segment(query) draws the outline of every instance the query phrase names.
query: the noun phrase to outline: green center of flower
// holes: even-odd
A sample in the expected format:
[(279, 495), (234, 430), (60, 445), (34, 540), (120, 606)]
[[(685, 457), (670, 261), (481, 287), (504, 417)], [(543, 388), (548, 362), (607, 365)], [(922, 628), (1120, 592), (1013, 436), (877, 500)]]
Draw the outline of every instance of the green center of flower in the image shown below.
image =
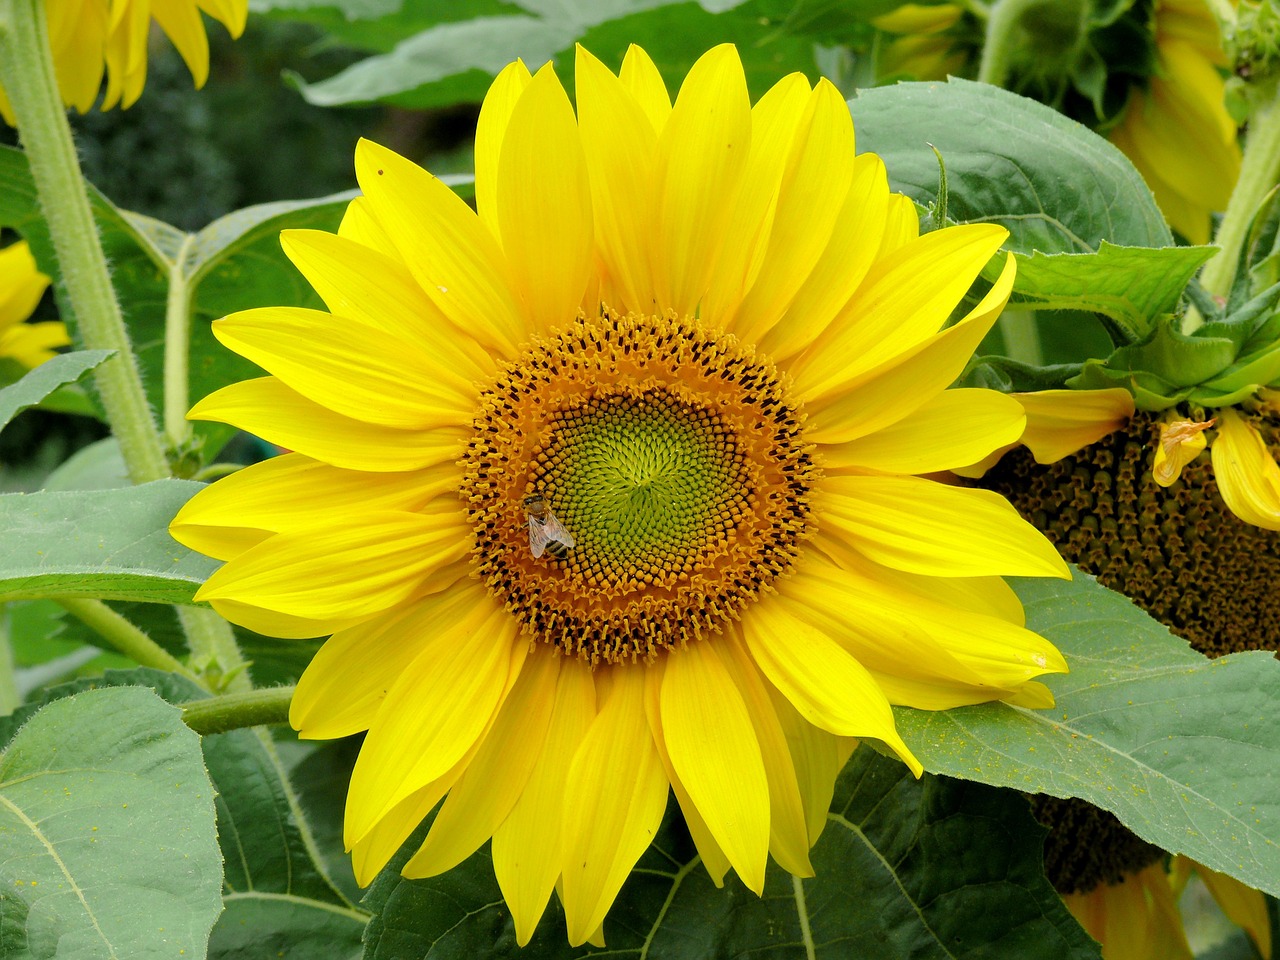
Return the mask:
[(532, 637), (594, 662), (649, 660), (660, 651), (718, 631), (792, 566), (810, 523), (809, 491), (818, 473), (802, 434), (803, 418), (774, 368), (732, 337), (708, 333), (691, 320), (608, 314), (579, 321), (547, 339), (538, 339), (484, 391), (465, 462), (464, 494), (475, 531), (474, 561), (483, 580)]
[(651, 390), (637, 397), (621, 391), (556, 413), (551, 438), (533, 466), (536, 486), (560, 509), (556, 513), (575, 539), (576, 566), (605, 584), (630, 581), (669, 582), (689, 567), (705, 563), (730, 537), (747, 509), (749, 473), (733, 433), (715, 411), (671, 399), (664, 390)]

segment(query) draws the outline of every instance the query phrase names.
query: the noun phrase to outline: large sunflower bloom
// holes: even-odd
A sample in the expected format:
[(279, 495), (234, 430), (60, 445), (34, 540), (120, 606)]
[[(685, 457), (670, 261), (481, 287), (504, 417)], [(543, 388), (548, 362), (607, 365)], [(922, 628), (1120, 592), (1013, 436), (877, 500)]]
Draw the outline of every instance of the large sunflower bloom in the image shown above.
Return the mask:
[(1144, 869), (1127, 875), (1117, 883), (1100, 885), (1089, 892), (1063, 895), (1066, 905), (1088, 933), (1102, 945), (1102, 960), (1193, 960), (1178, 901), (1192, 873), (1196, 873), (1229, 919), (1247, 932), (1262, 960), (1271, 959), (1271, 934), (1264, 895), (1225, 875), (1216, 873), (1184, 857), (1175, 857), (1170, 872), (1162, 857)]
[(337, 234), (291, 230), (282, 243), (332, 312), (279, 307), (238, 313), (215, 324), (220, 340), (273, 375), (219, 390), (190, 415), (234, 424), (298, 452), (253, 466), (197, 495), (172, 523), (178, 540), (227, 561), (197, 594), (233, 621), (278, 636), (332, 635), (299, 683), (290, 718), (305, 738), (367, 732), (348, 795), (344, 836), (364, 884), (443, 797), (432, 830), (404, 873), (419, 878), (451, 869), (490, 838), (496, 875), (524, 944), (557, 888), (573, 944), (599, 937), (606, 912), (655, 833), (672, 788), (715, 882), (731, 868), (759, 893), (768, 857), (803, 876), (851, 737), (876, 738), (921, 772), (894, 725), (891, 703), (935, 709), (995, 699), (1046, 707), (1053, 699), (1034, 677), (1066, 668), (1056, 648), (1022, 626), (1020, 606), (1001, 575), (1066, 575), (1061, 558), (1000, 497), (915, 476), (974, 461), (1022, 432), (1017, 401), (983, 390), (946, 390), (1009, 296), (1014, 265), (961, 321), (939, 330), (1006, 235), (997, 225), (960, 226), (920, 236), (913, 205), (891, 194), (878, 157), (856, 156), (849, 110), (832, 85), (787, 76), (752, 108), (736, 50), (721, 45), (694, 65), (673, 106), (652, 61), (632, 47), (618, 77), (581, 49), (577, 61), (577, 117), (550, 66), (532, 77), (520, 62), (502, 71), (483, 104), (476, 141), (476, 213), (427, 172), (370, 141), (356, 149), (360, 189)]
[[(63, 102), (85, 114), (98, 98), (104, 73), (108, 81), (101, 108), (130, 107), (142, 93), (146, 80), (148, 38), (153, 17), (175, 46), (190, 70), (196, 87), (203, 87), (209, 72), (209, 48), (201, 11), (222, 23), (234, 38), (242, 34), (247, 16), (248, 0), (48, 0), (46, 7), (50, 45)], [(9, 124), (14, 122), (8, 99), (0, 88), (0, 113)]]
[(1133, 88), (1120, 122), (1109, 132), (1109, 139), (1129, 157), (1151, 188), (1157, 202), (1171, 226), (1193, 243), (1207, 243), (1210, 235), (1210, 213), (1225, 209), (1239, 174), (1241, 159), (1234, 120), (1228, 114), (1224, 100), (1224, 80), (1218, 69), (1226, 65), (1217, 21), (1204, 0), (1156, 0), (1154, 25), (1158, 65), (1146, 89)]
[(26, 242), (19, 242), (0, 250), (0, 361), (11, 358), (24, 368), (34, 368), (54, 356), (56, 347), (65, 346), (70, 342), (65, 325), (61, 321), (24, 322), (36, 308), (50, 282), (50, 278), (40, 272)]

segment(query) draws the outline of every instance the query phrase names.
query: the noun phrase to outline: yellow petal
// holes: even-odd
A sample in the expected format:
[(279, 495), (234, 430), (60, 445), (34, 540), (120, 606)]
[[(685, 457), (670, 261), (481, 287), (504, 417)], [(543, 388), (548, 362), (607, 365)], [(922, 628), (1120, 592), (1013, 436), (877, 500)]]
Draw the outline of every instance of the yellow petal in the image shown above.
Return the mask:
[(550, 62), (537, 72), (512, 111), (502, 143), (498, 170), (497, 213), (503, 248), (516, 289), (520, 292), (535, 330), (544, 333), (574, 318), (581, 303), (592, 264), (593, 236), (590, 185), (574, 113)]
[(924, 769), (898, 735), (889, 703), (869, 672), (826, 633), (795, 615), (772, 597), (755, 604), (742, 623), (742, 631), (754, 661), (773, 684), (809, 723), (840, 736), (874, 737), (883, 741), (900, 756), (917, 777)]
[(1027, 415), (1027, 425), (1022, 440), (1038, 463), (1052, 463), (1097, 441), (1126, 425), (1135, 411), (1133, 395), (1122, 387), (1100, 390), (1052, 390), (1011, 394), (1023, 407)]
[(531, 75), (522, 60), (518, 59), (505, 67), (497, 76), (485, 96), (477, 123), (474, 152), (476, 210), (480, 218), (489, 228), (495, 239), (501, 236), (497, 215), (498, 171), (500, 151), (512, 110), (529, 83)]
[(761, 349), (780, 363), (794, 356), (817, 339), (858, 288), (875, 258), (878, 249), (866, 239), (883, 233), (889, 198), (887, 175), (883, 162), (874, 154), (864, 154), (853, 158), (853, 178), (836, 219), (827, 245), (783, 316), (761, 339)]
[[(616, 296), (603, 298), (613, 308), (648, 311), (655, 309), (649, 241), (654, 228), (656, 135), (640, 104), (624, 84), (580, 45), (576, 54), (576, 75), (579, 124), (588, 168), (596, 223), (596, 241), (608, 275), (616, 289)], [(619, 142), (627, 144), (626, 149), (618, 149)]]
[(770, 813), (768, 783), (760, 748), (744, 698), (711, 642), (697, 642), (668, 655), (661, 691), (661, 716), (666, 748), (676, 772), (715, 839), (745, 885), (759, 895), (763, 888), (769, 841)]
[(358, 841), (348, 846), (357, 883), (362, 886), (368, 886), (421, 822), (440, 801), (465, 767), (461, 761), (447, 774), (416, 791), (394, 806)]
[[(390, 261), (400, 267), (403, 272), (408, 272), (401, 259), (399, 251), (382, 224), (378, 221), (368, 197), (357, 196), (348, 205), (339, 226), (337, 236), (355, 242), (381, 254)], [(292, 231), (282, 231), (282, 239), (292, 233)]]
[(39, 270), (27, 242), (21, 241), (0, 250), (0, 330), (19, 324), (28, 318), (35, 309), (49, 285), (51, 279)]
[(196, 601), (230, 600), (297, 617), (340, 620), (365, 619), (399, 605), (421, 591), (424, 578), (469, 554), (471, 530), (461, 507), (451, 504), (428, 514), (382, 511), (361, 513), (358, 524), (305, 528), (272, 537), (224, 564), (196, 593)]
[(655, 286), (660, 306), (682, 315), (692, 315), (707, 288), (738, 196), (741, 176), (749, 154), (751, 139), (751, 114), (743, 68), (732, 45), (722, 44), (705, 53), (691, 68), (659, 140), (657, 225), (656, 242), (652, 249)]
[(494, 357), (467, 332), (453, 325), (427, 296), (406, 267), (398, 258), (351, 238), (316, 230), (286, 230), (281, 233), (282, 248), (335, 315), (356, 319), (437, 358), (437, 366), (453, 370), (452, 379), (464, 382), (487, 379), (496, 369)]
[(800, 74), (791, 74), (774, 85), (752, 108), (750, 149), (743, 175), (739, 200), (734, 206), (702, 309), (702, 315), (721, 328), (732, 329), (735, 313), (762, 266), (779, 200), (778, 194), (797, 129), (800, 124), (810, 92), (809, 82)]
[(1013, 257), (1009, 257), (998, 281), (972, 311), (959, 322), (877, 367), (848, 378), (836, 372), (826, 383), (810, 384), (800, 379), (801, 397), (808, 405), (807, 437), (813, 442), (824, 444), (842, 443), (866, 435), (904, 419), (957, 378), (980, 341), (995, 323), (1009, 295), (1016, 270)]
[(647, 53), (639, 46), (630, 44), (626, 53), (619, 74), (620, 81), (631, 93), (645, 114), (656, 134), (661, 132), (669, 119), (672, 110), (670, 98), (660, 73)]
[(787, 871), (799, 877), (814, 876), (809, 857), (809, 843), (805, 808), (785, 731), (778, 717), (766, 682), (760, 674), (740, 638), (729, 634), (723, 634), (725, 642), (717, 645), (721, 658), (745, 704), (758, 742), (768, 784), (769, 802), (769, 850), (774, 859)]
[(335, 317), (325, 312), (293, 307), (267, 307), (234, 314), (213, 322), (213, 333), (222, 344), (272, 373), (280, 382), (317, 403), (352, 419), (394, 428), (417, 430), (443, 425), (470, 426), (474, 419), (476, 391), (470, 381), (456, 375), (445, 359), (352, 318)]
[(1230, 510), (1244, 521), (1265, 529), (1280, 530), (1280, 469), (1258, 432), (1232, 408), (1222, 408), (1219, 413), (1218, 433), (1211, 446), (1212, 465), (1221, 496)]
[(1009, 233), (995, 224), (968, 224), (931, 232), (874, 263), (854, 297), (814, 345), (793, 362), (792, 372), (806, 393), (821, 392), (919, 345), (938, 332), (958, 302)]
[(919, 238), (919, 213), (911, 199), (901, 194), (894, 193), (888, 197), (885, 225), (876, 259), (884, 259)]
[(660, 660), (648, 666), (646, 673), (645, 708), (653, 739), (664, 768), (704, 867), (717, 888), (723, 887), (724, 877), (732, 866), (712, 835), (710, 830), (677, 774), (667, 751), (661, 717), (661, 691), (665, 660)]
[(1102, 943), (1106, 960), (1192, 960), (1193, 955), (1186, 941), (1182, 925), (1162, 863), (1158, 862), (1138, 873), (1128, 875), (1121, 883), (1101, 885), (1088, 893), (1063, 895), (1064, 903), (1090, 936)]
[(596, 695), (590, 667), (578, 661), (562, 659), (547, 739), (529, 782), (512, 811), (494, 833), (492, 851), (495, 874), (514, 921), (518, 943), (524, 947), (530, 940), (562, 869), (563, 812), (569, 767), (596, 714)]
[(1152, 470), (1153, 479), (1160, 485), (1166, 487), (1171, 486), (1179, 478), (1184, 467), (1197, 458), (1208, 444), (1204, 432), (1215, 424), (1215, 419), (1204, 422), (1176, 419), (1162, 423), (1159, 443), (1154, 458)]
[(827, 247), (854, 177), (854, 128), (845, 98), (827, 80), (821, 80), (810, 94), (786, 161), (764, 262), (737, 314), (732, 330), (743, 340), (757, 341), (778, 322), (813, 271)]
[(561, 887), (570, 944), (577, 947), (598, 930), (632, 867), (652, 843), (666, 807), (668, 784), (644, 714), (644, 666), (614, 667), (610, 692), (573, 758), (565, 785), (562, 854), (563, 870)]
[(848, 538), (850, 545), (871, 559), (892, 568), (938, 576), (1054, 576), (1071, 578), (1065, 563), (1042, 533), (1021, 517), (1005, 498), (991, 491), (955, 487), (916, 477), (840, 476), (824, 479), (824, 522)]
[(992, 390), (980, 389), (956, 389), (945, 391), (923, 405), (910, 416), (881, 430), (848, 443), (822, 447), (827, 471), (853, 467), (900, 474), (921, 474), (942, 471), (958, 465), (973, 463), (994, 449), (1015, 443), (1024, 430), (1025, 414), (1016, 400)]
[(303, 739), (336, 739), (369, 729), (389, 689), (418, 656), (441, 618), (456, 617), (464, 606), (484, 603), (483, 593), (464, 581), (450, 590), (450, 584), (404, 610), (395, 610), (334, 634), (323, 645), (300, 678), (290, 706), (290, 723)]
[(767, 688), (777, 719), (784, 732), (793, 766), (803, 800), (810, 847), (817, 842), (826, 824), (836, 779), (857, 744), (856, 738), (836, 736), (809, 723), (775, 687), (768, 684)]
[(380, 472), (399, 472), (418, 469), (457, 459), (471, 430), (461, 426), (433, 428), (429, 430), (405, 430), (357, 421), (318, 405), (271, 376), (232, 384), (200, 400), (187, 415), (190, 420), (210, 420), (232, 424), (275, 444), (342, 468)]
[(428, 470), (405, 473), (370, 473), (339, 469), (297, 454), (287, 454), (251, 465), (201, 490), (181, 508), (170, 525), (170, 535), (185, 546), (221, 560), (228, 560), (270, 536), (293, 528), (314, 526), (318, 505), (340, 517), (355, 509), (417, 511), (442, 494), (457, 490), (460, 475), (455, 464), (445, 463)]
[(209, 70), (209, 49), (203, 21), (199, 9), (193, 2), (162, 2), (149, 3), (151, 14), (178, 51), (191, 72), (195, 87), (199, 89), (206, 83)]
[(459, 782), (453, 787), (440, 810), (423, 845), (404, 867), (403, 876), (416, 879), (438, 875), (462, 862), (490, 838), (515, 805), (526, 786), (546, 741), (559, 671), (558, 658), (548, 650), (539, 650), (529, 657), (519, 677)]
[(509, 356), (530, 332), (508, 278), (507, 265), (496, 239), (457, 195), (434, 176), (390, 150), (362, 138), (356, 149), (357, 179), (378, 220), (398, 248), (400, 255), (425, 293), (449, 319), (488, 346)]
[(1266, 899), (1263, 894), (1228, 875), (1211, 870), (1197, 863), (1195, 871), (1229, 919), (1247, 932), (1264, 960), (1270, 960), (1272, 952), (1271, 931)]
[(420, 653), (396, 679), (386, 695), (363, 744), (352, 775), (346, 807), (344, 834), (348, 846), (357, 842), (399, 802), (448, 771), (477, 742), (493, 716), (511, 679), (514, 646), (525, 647), (515, 620), (491, 599), (478, 599), (451, 607), (429, 635), (420, 639)]

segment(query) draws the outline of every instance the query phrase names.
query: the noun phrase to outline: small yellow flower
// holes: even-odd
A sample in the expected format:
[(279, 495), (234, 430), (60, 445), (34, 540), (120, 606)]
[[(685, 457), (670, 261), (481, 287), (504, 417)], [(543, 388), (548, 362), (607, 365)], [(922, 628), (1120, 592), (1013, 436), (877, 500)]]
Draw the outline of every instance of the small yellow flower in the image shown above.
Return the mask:
[(282, 244), (332, 312), (280, 307), (238, 313), (214, 324), (218, 338), (272, 375), (225, 388), (196, 405), (190, 416), (233, 423), (298, 452), (253, 466), (197, 494), (171, 525), (180, 542), (227, 561), (197, 594), (233, 621), (279, 636), (332, 635), (300, 681), (290, 717), (304, 738), (367, 733), (348, 794), (345, 834), (359, 880), (367, 884), (427, 813), (444, 802), (405, 875), (424, 878), (452, 868), (492, 837), (493, 865), (521, 943), (528, 942), (554, 888), (561, 894), (571, 943), (598, 942), (607, 910), (655, 834), (672, 790), (715, 883), (731, 869), (759, 894), (768, 858), (805, 877), (837, 774), (857, 736), (881, 739), (918, 774), (922, 768), (895, 730), (891, 704), (937, 709), (998, 699), (1040, 708), (1053, 702), (1037, 676), (1066, 669), (1058, 650), (1022, 625), (1022, 609), (1002, 575), (1067, 576), (1060, 557), (1001, 497), (920, 477), (978, 459), (1022, 433), (1020, 405), (991, 390), (947, 390), (1009, 297), (1015, 261), (967, 316), (947, 327), (948, 317), (1007, 235), (997, 225), (962, 225), (922, 236), (912, 203), (890, 192), (880, 158), (856, 154), (849, 109), (833, 86), (789, 75), (751, 107), (738, 53), (725, 44), (696, 62), (673, 104), (652, 60), (633, 46), (616, 76), (584, 50), (577, 51), (577, 116), (550, 65), (533, 76), (517, 61), (499, 75), (482, 106), (476, 144), (476, 213), (428, 173), (383, 147), (362, 141), (355, 156), (360, 189), (337, 234), (291, 230)]
[(1175, 857), (1170, 874), (1162, 859), (1139, 872), (1130, 874), (1119, 883), (1101, 885), (1086, 893), (1068, 894), (1063, 897), (1069, 909), (1089, 934), (1101, 944), (1103, 960), (1192, 960), (1193, 955), (1184, 930), (1178, 900), (1192, 871), (1198, 875), (1228, 917), (1249, 934), (1263, 960), (1271, 960), (1270, 930), (1265, 901), (1262, 894), (1229, 877), (1209, 870), (1183, 857)]
[(34, 368), (55, 355), (54, 347), (66, 346), (70, 343), (65, 325), (59, 321), (25, 323), (38, 304), (50, 282), (50, 278), (39, 271), (26, 242), (19, 242), (0, 250), (0, 359), (9, 358), (28, 368)]
[(1157, 202), (1171, 226), (1193, 243), (1207, 243), (1210, 235), (1210, 213), (1224, 210), (1239, 174), (1241, 155), (1234, 123), (1224, 103), (1224, 81), (1218, 69), (1226, 65), (1217, 21), (1204, 0), (1155, 0), (1155, 29), (1159, 68), (1146, 89), (1133, 89), (1120, 123), (1111, 130), (1108, 138), (1130, 158), (1154, 193)]
[[(173, 43), (191, 71), (197, 89), (205, 84), (209, 68), (209, 52), (202, 11), (222, 23), (234, 38), (243, 33), (249, 0), (50, 0), (46, 5), (50, 41), (58, 83), (65, 104), (85, 114), (98, 98), (105, 71), (107, 84), (101, 109), (131, 106), (141, 94), (146, 80), (148, 39), (153, 18)], [(8, 99), (0, 88), (0, 113), (9, 124), (14, 122)]]
[(1197, 421), (1176, 418), (1165, 421), (1161, 426), (1160, 438), (1153, 462), (1152, 471), (1153, 479), (1162, 486), (1170, 486), (1179, 478), (1184, 467), (1197, 458), (1207, 445), (1205, 431), (1214, 426), (1217, 420)]

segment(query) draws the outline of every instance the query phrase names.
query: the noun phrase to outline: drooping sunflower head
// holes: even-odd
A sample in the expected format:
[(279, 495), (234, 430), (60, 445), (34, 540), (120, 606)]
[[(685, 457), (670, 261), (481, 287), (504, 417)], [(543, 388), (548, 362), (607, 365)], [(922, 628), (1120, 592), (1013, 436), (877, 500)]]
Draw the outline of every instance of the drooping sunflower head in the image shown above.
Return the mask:
[[(54, 356), (56, 347), (67, 346), (70, 342), (65, 325), (59, 321), (25, 322), (36, 308), (50, 282), (50, 278), (40, 272), (25, 240), (0, 249), (0, 362), (13, 361), (17, 368), (16, 373), (35, 367)], [(0, 385), (9, 378), (0, 370)]]
[[(102, 109), (127, 108), (139, 98), (145, 85), (148, 55), (147, 45), (153, 19), (171, 40), (190, 70), (197, 89), (204, 85), (209, 72), (209, 50), (202, 12), (223, 24), (234, 38), (244, 32), (249, 0), (56, 0), (46, 5), (48, 34), (58, 83), (65, 104), (86, 114), (103, 92)], [(10, 125), (15, 121), (4, 89), (0, 87), (0, 114)], [(105, 72), (107, 84), (105, 92), (100, 90)]]
[(999, 496), (920, 477), (977, 460), (1019, 436), (1025, 419), (1017, 402), (987, 390), (947, 390), (1009, 296), (1013, 262), (957, 323), (945, 325), (1006, 235), (995, 225), (960, 226), (920, 236), (914, 205), (889, 191), (882, 162), (856, 154), (849, 110), (832, 86), (791, 75), (751, 106), (736, 50), (723, 45), (698, 60), (673, 103), (652, 61), (633, 47), (617, 75), (579, 50), (576, 113), (549, 65), (533, 76), (518, 62), (499, 75), (482, 108), (476, 142), (476, 212), (409, 160), (364, 141), (355, 156), (361, 190), (337, 233), (287, 232), (283, 245), (330, 311), (275, 307), (232, 315), (214, 326), (221, 341), (271, 373), (206, 397), (190, 415), (233, 423), (295, 451), (219, 482), (186, 505), (171, 527), (178, 540), (227, 561), (198, 594), (234, 621), (280, 637), (333, 634), (299, 683), (291, 720), (309, 738), (368, 731), (349, 791), (345, 837), (365, 883), (438, 803), (433, 829), (405, 873), (424, 877), (449, 869), (490, 838), (497, 876), (524, 943), (558, 887), (575, 944), (595, 936), (629, 869), (648, 846), (672, 790), (715, 881), (731, 869), (759, 892), (767, 858), (805, 876), (835, 777), (856, 736), (876, 738), (921, 770), (894, 727), (891, 703), (933, 709), (997, 699), (1043, 707), (1053, 700), (1035, 677), (1066, 668), (1054, 646), (1028, 630), (1004, 575), (1066, 575), (1061, 559)]

